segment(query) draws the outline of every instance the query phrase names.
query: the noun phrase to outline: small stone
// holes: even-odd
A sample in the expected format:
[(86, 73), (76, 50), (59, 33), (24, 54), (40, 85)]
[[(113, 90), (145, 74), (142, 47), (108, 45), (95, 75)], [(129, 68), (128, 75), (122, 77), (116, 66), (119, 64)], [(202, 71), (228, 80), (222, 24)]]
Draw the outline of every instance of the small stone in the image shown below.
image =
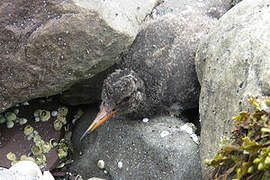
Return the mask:
[(51, 114), (52, 117), (56, 117), (58, 113), (57, 111), (52, 111)]
[(34, 112), (34, 117), (39, 117), (40, 111), (42, 110), (39, 109)]
[(108, 174), (108, 171), (106, 170), (102, 171), (105, 173), (103, 174)]
[(162, 131), (160, 134), (161, 137), (164, 137), (169, 135), (170, 133), (167, 131)]
[(34, 135), (32, 134), (31, 134), (27, 136), (27, 140), (29, 141), (33, 139)]
[(144, 118), (141, 120), (145, 123), (149, 122), (149, 118)]
[(40, 122), (40, 118), (39, 117), (35, 117), (35, 122)]
[(120, 170), (123, 166), (123, 164), (120, 160), (118, 163), (118, 167)]
[(26, 124), (27, 123), (27, 119), (25, 118), (20, 118), (19, 120), (19, 124), (22, 125)]
[(104, 160), (99, 160), (97, 164), (97, 165), (100, 169), (104, 169), (105, 165), (105, 164)]
[(25, 101), (27, 102), (22, 103), (22, 105), (27, 106), (29, 105), (29, 102)]

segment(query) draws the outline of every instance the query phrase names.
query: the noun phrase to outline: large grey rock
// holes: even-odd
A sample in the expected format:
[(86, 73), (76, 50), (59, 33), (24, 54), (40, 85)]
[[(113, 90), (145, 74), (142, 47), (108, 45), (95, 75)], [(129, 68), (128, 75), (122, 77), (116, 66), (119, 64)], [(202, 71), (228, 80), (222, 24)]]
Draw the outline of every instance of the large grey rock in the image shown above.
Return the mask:
[[(83, 140), (82, 144), (78, 144), (78, 140), (83, 132), (87, 127), (91, 121), (91, 117), (96, 116), (92, 109), (93, 116), (89, 112), (80, 120), (76, 130), (74, 132), (73, 143), (77, 144), (77, 148), (81, 148), (82, 152), (81, 156), (75, 155), (74, 163), (71, 165), (70, 170), (79, 173), (85, 178), (92, 176), (102, 177), (103, 170), (98, 170), (97, 165), (98, 160), (104, 160), (105, 164), (105, 168), (113, 179), (173, 179), (177, 180), (186, 179), (201, 179), (201, 175), (199, 155), (199, 147), (185, 131), (181, 130), (181, 126), (184, 124), (180, 119), (169, 117), (161, 117), (151, 118), (148, 122), (136, 121), (125, 119), (112, 119), (103, 125), (96, 131), (89, 135)], [(122, 168), (119, 168), (119, 163), (122, 164)], [(79, 151), (75, 149), (77, 154)]]
[[(239, 111), (248, 110), (247, 98), (252, 95), (257, 96), (270, 95), (270, 27), (270, 2), (267, 0), (245, 0), (238, 4), (224, 15), (207, 39), (201, 43), (196, 58), (196, 66), (199, 80), (201, 84), (200, 105), (200, 116), (202, 128), (201, 133), (201, 158), (202, 162), (205, 158), (211, 159), (218, 150), (218, 145), (221, 139), (229, 134), (232, 129), (232, 116), (237, 115)], [(203, 174), (206, 175), (211, 174), (204, 169)]]
[(152, 18), (156, 18), (167, 14), (181, 14), (179, 13), (185, 14), (191, 12), (194, 14), (197, 14), (196, 18), (201, 15), (205, 16), (209, 16), (209, 17), (218, 19), (229, 10), (232, 6), (232, 0), (164, 0), (163, 2), (154, 9), (151, 15), (147, 17), (147, 20)]
[(0, 112), (1, 112), (17, 103), (38, 97), (54, 95), (67, 89), (78, 81), (88, 79), (109, 67), (117, 61), (120, 54), (126, 51), (133, 41), (146, 15), (150, 13), (153, 7), (157, 4), (158, 0), (149, 0), (145, 1), (137, 0), (132, 0), (128, 1), (124, 0), (99, 1), (75, 0), (67, 1), (63, 0), (31, 1), (20, 0), (12, 3), (8, 0), (3, 0), (0, 6), (0, 26), (1, 30), (0, 37), (0, 103)]

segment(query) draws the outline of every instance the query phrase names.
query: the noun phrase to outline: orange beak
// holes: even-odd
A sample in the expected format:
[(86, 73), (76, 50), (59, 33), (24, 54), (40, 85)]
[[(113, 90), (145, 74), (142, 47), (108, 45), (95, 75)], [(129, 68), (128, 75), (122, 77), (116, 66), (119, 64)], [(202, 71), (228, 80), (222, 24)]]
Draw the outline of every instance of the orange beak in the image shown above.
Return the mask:
[(100, 110), (95, 119), (89, 127), (84, 133), (81, 137), (80, 140), (80, 141), (85, 137), (88, 132), (92, 132), (93, 131), (102, 124), (106, 121), (111, 118), (113, 114), (115, 114), (116, 111), (112, 111), (108, 112), (105, 107), (101, 107)]

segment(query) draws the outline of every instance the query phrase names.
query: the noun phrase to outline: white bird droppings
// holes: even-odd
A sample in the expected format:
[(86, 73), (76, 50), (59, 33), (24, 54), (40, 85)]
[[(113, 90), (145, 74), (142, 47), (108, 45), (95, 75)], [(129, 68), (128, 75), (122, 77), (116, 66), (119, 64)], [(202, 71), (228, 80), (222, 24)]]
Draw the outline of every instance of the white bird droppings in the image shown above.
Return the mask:
[(164, 137), (169, 135), (170, 133), (167, 131), (162, 131), (160, 134), (161, 137)]
[(141, 120), (145, 123), (149, 122), (149, 118), (144, 118)]
[(184, 125), (180, 127), (180, 130), (187, 132), (189, 134), (193, 134), (193, 130), (188, 124), (184, 124)]
[(195, 143), (198, 144), (200, 143), (199, 140), (198, 136), (195, 134), (191, 134), (190, 136)]
[(120, 170), (123, 166), (123, 164), (120, 160), (118, 163), (118, 167)]

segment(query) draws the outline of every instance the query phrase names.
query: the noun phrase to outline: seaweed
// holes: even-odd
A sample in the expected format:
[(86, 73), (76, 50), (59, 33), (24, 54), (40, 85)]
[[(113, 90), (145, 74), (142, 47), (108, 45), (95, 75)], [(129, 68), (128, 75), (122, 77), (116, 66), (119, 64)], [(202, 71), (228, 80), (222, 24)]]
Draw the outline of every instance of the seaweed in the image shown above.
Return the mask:
[(270, 179), (270, 109), (270, 97), (262, 97), (261, 99), (253, 97), (248, 100), (252, 105), (254, 109), (252, 112), (245, 112), (247, 111), (240, 112), (238, 116), (233, 117), (235, 128), (231, 133), (231, 138), (223, 140), (223, 146), (217, 153), (212, 160), (205, 160), (206, 165), (214, 167), (215, 169), (213, 173), (213, 179), (218, 180), (222, 179), (223, 180), (231, 179), (236, 180), (240, 180), (245, 179), (249, 180), (266, 179)]

